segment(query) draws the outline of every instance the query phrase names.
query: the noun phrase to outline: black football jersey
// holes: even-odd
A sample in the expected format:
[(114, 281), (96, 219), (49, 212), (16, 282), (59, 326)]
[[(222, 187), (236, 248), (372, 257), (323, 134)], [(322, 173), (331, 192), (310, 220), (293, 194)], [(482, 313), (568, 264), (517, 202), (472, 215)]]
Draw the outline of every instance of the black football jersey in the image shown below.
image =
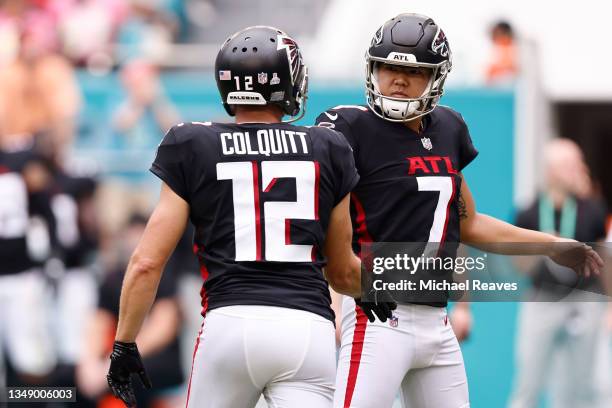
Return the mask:
[(318, 127), (299, 127), (286, 124), (223, 124), (207, 122), (193, 122), (178, 125), (169, 130), (160, 145), (151, 170), (190, 205), (190, 218), (195, 227), (194, 247), (200, 261), (204, 282), (202, 290), (203, 314), (208, 309), (232, 305), (268, 305), (306, 310), (333, 320), (328, 287), (321, 271), (325, 261), (322, 250), (331, 211), (340, 200), (349, 193), (359, 179), (350, 146), (340, 134), (332, 130)]
[[(461, 185), (460, 171), (477, 156), (466, 125), (461, 116), (450, 108), (439, 106), (423, 119), (424, 129), (419, 135), (400, 123), (390, 122), (376, 116), (367, 106), (339, 106), (323, 113), (317, 119), (317, 125), (332, 128), (342, 133), (352, 146), (356, 165), (361, 178), (351, 195), (351, 207), (354, 235), (354, 250), (359, 253), (361, 244), (365, 242), (449, 243), (455, 245), (459, 240), (459, 217), (458, 198)], [(445, 305), (445, 301), (433, 305)]]
[(34, 214), (39, 215), (47, 222), (47, 228), (51, 228), (52, 220), (47, 192), (29, 193), (22, 172), (30, 163), (43, 161), (30, 147), (22, 150), (8, 151), (0, 150), (0, 275), (19, 273), (35, 266), (40, 266), (42, 261), (33, 259), (30, 254), (26, 240), (30, 222), (30, 215)]
[(98, 241), (95, 227), (84, 224), (83, 205), (86, 200), (93, 200), (97, 186), (97, 180), (91, 176), (72, 174), (58, 168), (53, 175), (54, 181), (51, 191), (51, 206), (56, 222), (55, 252), (62, 260), (67, 270), (84, 267), (92, 263), (98, 248)]

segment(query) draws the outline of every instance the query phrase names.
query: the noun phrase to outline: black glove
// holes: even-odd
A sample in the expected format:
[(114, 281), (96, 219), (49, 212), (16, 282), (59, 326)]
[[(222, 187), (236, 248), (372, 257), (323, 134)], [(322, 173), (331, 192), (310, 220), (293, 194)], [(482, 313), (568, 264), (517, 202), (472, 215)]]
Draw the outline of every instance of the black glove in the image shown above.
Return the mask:
[(107, 377), (108, 384), (116, 398), (120, 398), (128, 407), (136, 407), (136, 402), (131, 379), (132, 374), (138, 374), (143, 384), (147, 389), (151, 388), (152, 384), (145, 371), (136, 343), (129, 343), (114, 341), (113, 350), (110, 357), (111, 363)]
[(378, 291), (374, 291), (374, 301), (362, 301), (360, 297), (355, 299), (356, 304), (360, 307), (368, 318), (370, 322), (375, 322), (375, 314), (381, 322), (386, 322), (386, 320), (392, 318), (392, 311), (397, 308), (397, 303), (393, 301), (386, 302), (378, 301)]

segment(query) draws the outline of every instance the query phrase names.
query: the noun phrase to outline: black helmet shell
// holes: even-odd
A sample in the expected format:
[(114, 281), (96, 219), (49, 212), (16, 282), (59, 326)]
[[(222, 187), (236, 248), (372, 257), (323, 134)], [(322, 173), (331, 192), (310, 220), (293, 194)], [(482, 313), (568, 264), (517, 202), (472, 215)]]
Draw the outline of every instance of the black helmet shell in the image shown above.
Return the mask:
[(215, 64), (215, 78), (226, 110), (229, 115), (234, 116), (233, 105), (261, 105), (274, 104), (279, 106), (286, 115), (295, 116), (304, 108), (307, 89), (307, 70), (296, 42), (281, 30), (267, 26), (255, 26), (246, 28), (230, 36), (224, 43), (217, 56)]

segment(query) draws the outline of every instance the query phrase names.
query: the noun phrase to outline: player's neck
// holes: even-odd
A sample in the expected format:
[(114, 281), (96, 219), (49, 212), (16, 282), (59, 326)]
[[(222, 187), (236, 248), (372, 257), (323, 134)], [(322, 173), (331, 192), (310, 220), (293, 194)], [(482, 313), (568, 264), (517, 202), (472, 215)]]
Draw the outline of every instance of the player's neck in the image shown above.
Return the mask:
[(282, 113), (280, 113), (280, 110), (272, 109), (254, 109), (250, 108), (246, 109), (236, 109), (235, 120), (237, 124), (246, 123), (280, 123), (282, 117)]
[(414, 132), (418, 134), (420, 134), (422, 130), (422, 118), (418, 118), (407, 122), (404, 122), (405, 126), (407, 127)]

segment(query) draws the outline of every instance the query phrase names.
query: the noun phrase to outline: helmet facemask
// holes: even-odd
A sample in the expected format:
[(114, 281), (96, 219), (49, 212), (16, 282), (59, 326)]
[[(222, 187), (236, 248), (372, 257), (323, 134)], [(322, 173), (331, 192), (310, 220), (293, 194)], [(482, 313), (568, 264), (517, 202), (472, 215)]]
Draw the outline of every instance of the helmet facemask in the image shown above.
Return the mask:
[[(428, 114), (436, 107), (443, 93), (443, 87), (450, 68), (450, 61), (444, 61), (438, 64), (393, 61), (383, 58), (373, 57), (367, 51), (366, 56), (366, 91), (367, 103), (375, 114), (383, 119), (395, 122), (408, 122)], [(383, 95), (380, 90), (377, 77), (379, 67), (381, 63), (392, 65), (421, 68), (426, 68), (431, 70), (429, 82), (421, 96), (416, 98), (402, 98), (387, 96)]]

